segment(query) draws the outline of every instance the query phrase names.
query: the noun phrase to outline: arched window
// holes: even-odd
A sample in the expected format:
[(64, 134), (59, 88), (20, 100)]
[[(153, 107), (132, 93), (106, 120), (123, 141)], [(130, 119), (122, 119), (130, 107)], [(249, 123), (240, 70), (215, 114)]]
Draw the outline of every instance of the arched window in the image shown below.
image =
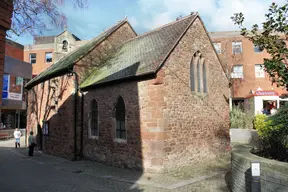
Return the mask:
[(208, 92), (207, 85), (207, 75), (206, 64), (204, 60), (203, 65), (203, 92), (206, 93)]
[(195, 68), (194, 61), (195, 63), (195, 58), (194, 56), (190, 64), (190, 83), (191, 91), (196, 91), (195, 86)]
[(64, 40), (62, 43), (62, 50), (65, 52), (69, 51), (68, 50), (68, 41)]
[(200, 68), (201, 70), (200, 58), (198, 58), (197, 61), (197, 83), (198, 87), (197, 85), (197, 91), (200, 92), (201, 92), (201, 79)]
[(116, 106), (116, 138), (122, 139), (126, 139), (126, 135), (125, 122), (125, 104), (123, 99), (120, 95), (118, 98), (118, 100)]
[(99, 136), (98, 118), (98, 108), (97, 101), (94, 99), (93, 99), (90, 104), (90, 116), (89, 114), (90, 118), (89, 121), (90, 127), (90, 136)]

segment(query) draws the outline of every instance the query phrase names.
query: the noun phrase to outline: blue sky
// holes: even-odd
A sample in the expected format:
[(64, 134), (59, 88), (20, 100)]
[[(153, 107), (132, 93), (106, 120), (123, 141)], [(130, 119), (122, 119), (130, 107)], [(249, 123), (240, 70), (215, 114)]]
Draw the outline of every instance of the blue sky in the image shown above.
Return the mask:
[[(127, 16), (129, 21), (136, 32), (140, 34), (147, 31), (155, 28), (174, 20), (180, 15), (184, 16), (189, 14), (194, 11), (198, 11), (209, 31), (237, 30), (237, 27), (234, 26), (230, 18), (235, 12), (243, 12), (246, 17), (246, 21), (245, 25), (250, 26), (255, 23), (260, 24), (264, 20), (264, 15), (267, 11), (269, 6), (272, 2), (282, 4), (287, 0), (201, 0), (105, 0), (88, 0), (88, 7), (80, 10), (73, 8), (73, 5), (66, 3), (61, 9), (65, 14), (68, 20), (68, 30), (77, 36), (82, 39), (91, 39), (120, 20), (123, 20)], [(34, 43), (31, 35), (23, 35), (20, 37), (13, 36), (13, 40), (25, 45)], [(63, 30), (51, 27), (51, 31), (44, 32), (44, 35), (56, 35)]]

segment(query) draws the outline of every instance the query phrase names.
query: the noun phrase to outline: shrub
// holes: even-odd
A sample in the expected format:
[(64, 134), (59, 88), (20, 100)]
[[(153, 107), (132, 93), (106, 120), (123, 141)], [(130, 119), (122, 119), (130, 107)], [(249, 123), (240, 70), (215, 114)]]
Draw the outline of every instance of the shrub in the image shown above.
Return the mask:
[(236, 106), (233, 106), (232, 110), (230, 112), (230, 127), (233, 128), (252, 128), (253, 126), (253, 115), (252, 115), (248, 113), (243, 112), (243, 111), (240, 107)]
[(263, 136), (267, 135), (267, 133), (271, 128), (271, 121), (268, 121), (267, 119), (267, 115), (263, 114), (258, 114), (255, 116), (254, 123), (254, 127), (257, 131), (259, 135), (259, 136), (263, 137)]
[(272, 159), (276, 159), (282, 161), (287, 161), (288, 159), (288, 105), (284, 105), (286, 106), (281, 107), (277, 113), (275, 115), (268, 117), (265, 115), (256, 115), (254, 122), (254, 126), (258, 132), (259, 135), (262, 141), (262, 150), (261, 155)]

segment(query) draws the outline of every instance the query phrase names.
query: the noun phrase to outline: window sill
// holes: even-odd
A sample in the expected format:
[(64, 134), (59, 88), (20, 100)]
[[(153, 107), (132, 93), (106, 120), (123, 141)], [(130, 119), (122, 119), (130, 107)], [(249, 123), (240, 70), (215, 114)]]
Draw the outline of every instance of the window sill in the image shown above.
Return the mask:
[(114, 141), (114, 142), (121, 143), (125, 143), (126, 145), (127, 141), (126, 139), (115, 138)]
[(99, 138), (99, 136), (91, 136), (90, 134), (89, 139), (93, 139), (98, 140)]

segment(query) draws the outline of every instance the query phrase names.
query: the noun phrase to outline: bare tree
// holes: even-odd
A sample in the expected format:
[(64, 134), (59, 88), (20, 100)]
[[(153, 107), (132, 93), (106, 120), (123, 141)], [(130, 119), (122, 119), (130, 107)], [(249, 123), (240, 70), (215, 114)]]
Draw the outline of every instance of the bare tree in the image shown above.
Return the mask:
[(88, 5), (87, 0), (29, 0), (13, 0), (14, 7), (12, 21), (11, 31), (18, 36), (22, 35), (24, 33), (29, 33), (34, 36), (38, 34), (42, 34), (42, 31), (49, 30), (49, 26), (54, 26), (62, 28), (67, 24), (67, 19), (63, 12), (60, 9), (60, 7), (63, 7), (64, 3), (68, 2), (73, 4), (75, 8), (84, 8)]

